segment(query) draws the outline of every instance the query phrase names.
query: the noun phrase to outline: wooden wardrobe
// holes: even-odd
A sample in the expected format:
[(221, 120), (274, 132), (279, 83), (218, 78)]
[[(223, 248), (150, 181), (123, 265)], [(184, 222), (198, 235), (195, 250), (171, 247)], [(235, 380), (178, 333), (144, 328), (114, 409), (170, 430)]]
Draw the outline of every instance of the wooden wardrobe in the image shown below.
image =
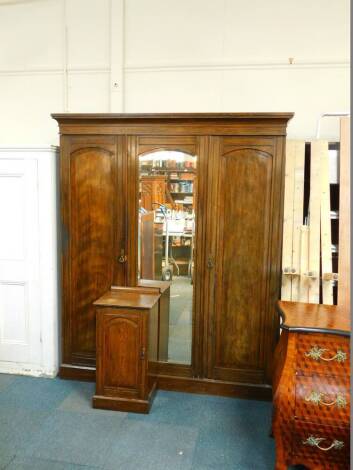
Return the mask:
[(95, 317), (93, 303), (113, 285), (137, 286), (138, 155), (159, 150), (178, 150), (197, 156), (197, 195), (194, 282), (192, 364), (153, 363), (150, 369), (157, 377), (158, 388), (270, 399), (272, 359), (278, 333), (274, 312), (280, 290), (282, 227), (286, 127), (292, 113), (264, 113), (218, 114), (56, 114), (52, 116), (59, 122), (61, 145), (62, 289), (62, 347), (60, 377), (95, 380)]

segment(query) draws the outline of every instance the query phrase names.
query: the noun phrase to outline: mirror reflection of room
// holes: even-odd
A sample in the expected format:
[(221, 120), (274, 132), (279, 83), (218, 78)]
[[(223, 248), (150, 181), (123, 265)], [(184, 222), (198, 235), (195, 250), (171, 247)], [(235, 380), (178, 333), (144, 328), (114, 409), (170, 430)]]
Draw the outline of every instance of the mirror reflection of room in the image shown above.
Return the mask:
[(194, 259), (196, 180), (196, 157), (179, 151), (161, 151), (140, 155), (139, 171), (139, 242), (138, 271), (140, 280), (159, 281), (161, 286), (168, 289), (168, 306), (162, 314), (162, 321), (167, 322), (161, 342), (164, 347), (158, 360), (191, 365)]

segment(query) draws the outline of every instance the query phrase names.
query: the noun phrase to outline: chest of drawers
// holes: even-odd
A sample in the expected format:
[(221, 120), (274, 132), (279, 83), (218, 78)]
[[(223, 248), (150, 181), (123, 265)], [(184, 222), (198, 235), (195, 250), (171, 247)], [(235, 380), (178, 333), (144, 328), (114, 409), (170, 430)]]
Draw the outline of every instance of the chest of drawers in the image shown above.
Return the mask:
[(328, 469), (337, 470), (349, 468), (350, 454), (349, 450), (350, 440), (350, 356), (349, 345), (350, 333), (348, 313), (338, 307), (290, 302), (279, 302), (279, 308), (282, 319), (282, 333), (276, 351), (275, 369), (273, 379), (273, 432), (276, 442), (276, 470), (286, 469), (290, 465), (303, 464), (309, 469)]

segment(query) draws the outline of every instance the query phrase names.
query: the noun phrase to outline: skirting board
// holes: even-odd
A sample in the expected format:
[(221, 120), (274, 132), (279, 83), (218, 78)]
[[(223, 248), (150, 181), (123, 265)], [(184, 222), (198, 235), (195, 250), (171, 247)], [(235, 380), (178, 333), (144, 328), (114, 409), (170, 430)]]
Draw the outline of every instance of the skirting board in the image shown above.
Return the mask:
[(255, 385), (244, 383), (235, 383), (216, 381), (208, 379), (201, 379), (159, 375), (157, 378), (157, 389), (182, 392), (214, 395), (237, 398), (250, 399), (268, 401), (272, 401), (272, 387), (265, 384)]
[(0, 362), (0, 373), (18, 375), (22, 375), (36, 377), (40, 377), (55, 378), (58, 373), (58, 369), (47, 369), (39, 365), (38, 366), (31, 364), (18, 363), (10, 362)]

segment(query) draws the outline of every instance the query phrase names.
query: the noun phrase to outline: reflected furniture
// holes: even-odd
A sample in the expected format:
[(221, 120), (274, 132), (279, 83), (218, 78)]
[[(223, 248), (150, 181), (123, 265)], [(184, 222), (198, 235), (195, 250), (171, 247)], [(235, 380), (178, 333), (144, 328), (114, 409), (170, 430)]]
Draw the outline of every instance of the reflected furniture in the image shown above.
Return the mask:
[(60, 369), (60, 377), (84, 380), (95, 380), (96, 348), (95, 301), (113, 286), (138, 286), (139, 155), (160, 150), (175, 150), (197, 156), (196, 172), (197, 190), (193, 285), (192, 364), (176, 364), (158, 362), (154, 370), (160, 388), (264, 399), (271, 399), (271, 375), (278, 328), (274, 313), (280, 290), (285, 146), (287, 121), (294, 115), (290, 113), (183, 113), (177, 114), (63, 114), (52, 115), (59, 122), (60, 138), (62, 248), (62, 353)]
[(149, 361), (156, 361), (158, 352), (158, 302), (160, 295), (148, 289), (138, 288), (112, 288), (95, 302), (97, 325), (97, 359), (96, 392), (93, 398), (93, 407), (97, 408), (148, 413), (151, 405), (156, 387), (156, 378), (149, 373)]
[[(190, 211), (195, 203), (196, 179), (195, 180), (196, 168), (196, 160), (195, 156), (186, 154), (184, 161), (178, 161), (173, 160), (176, 151), (169, 151), (172, 155), (171, 159), (167, 159), (165, 153), (162, 160), (159, 159), (159, 152), (154, 152), (142, 155), (139, 167), (140, 173), (141, 206), (148, 210), (148, 204), (151, 205), (151, 202), (158, 202), (162, 203), (166, 202), (174, 209)], [(160, 199), (161, 191), (164, 191), (165, 202)], [(161, 152), (168, 152), (167, 148)]]
[(170, 307), (170, 289), (172, 283), (168, 281), (154, 280), (140, 279), (137, 285), (144, 288), (148, 288), (160, 295), (158, 303), (158, 357), (157, 361), (167, 362), (168, 360), (169, 327)]
[(345, 470), (349, 468), (350, 440), (350, 326), (348, 310), (337, 306), (322, 305), (283, 301), (279, 301), (279, 310), (282, 320), (282, 332), (275, 354), (275, 370), (273, 382), (273, 400), (274, 404), (272, 428), (276, 443), (276, 470), (283, 470), (292, 465), (304, 465), (309, 469), (326, 469)]
[(162, 175), (155, 175), (153, 176), (142, 176), (140, 184), (141, 196), (141, 207), (148, 211), (152, 211), (157, 208), (156, 204), (166, 204), (166, 192), (167, 188), (166, 177)]
[(163, 239), (163, 223), (155, 223), (155, 216), (153, 211), (140, 214), (140, 277), (143, 279), (152, 279), (161, 280), (162, 278)]

